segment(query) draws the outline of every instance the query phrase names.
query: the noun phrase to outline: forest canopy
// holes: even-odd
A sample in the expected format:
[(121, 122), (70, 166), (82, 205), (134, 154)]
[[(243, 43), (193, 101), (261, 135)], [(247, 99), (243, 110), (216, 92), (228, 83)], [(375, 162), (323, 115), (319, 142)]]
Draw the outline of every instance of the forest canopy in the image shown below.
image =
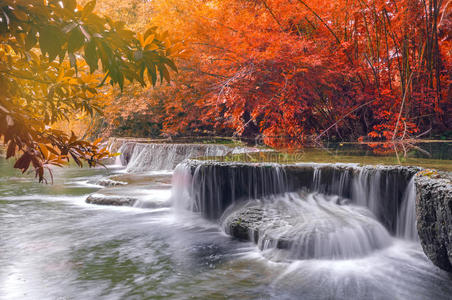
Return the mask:
[[(132, 21), (137, 29), (151, 21), (167, 31), (175, 43), (180, 43), (186, 50), (176, 61), (180, 70), (171, 84), (141, 91), (134, 90), (117, 95), (105, 111), (104, 134), (139, 135), (200, 135), (211, 134), (254, 138), (261, 137), (268, 146), (295, 147), (321, 139), (331, 139), (339, 141), (374, 140), (392, 140), (443, 135), (451, 130), (451, 27), (452, 3), (445, 1), (412, 0), (392, 1), (368, 0), (307, 1), (299, 0), (258, 0), (254, 1), (226, 0), (218, 1), (178, 0), (130, 1), (118, 7), (115, 1), (105, 0), (100, 4), (104, 11), (120, 16), (126, 22)], [(141, 109), (120, 109), (131, 102)]]
[[(92, 164), (109, 154), (94, 142), (87, 142), (70, 133), (75, 120), (82, 120), (84, 135), (90, 139), (119, 135), (149, 137), (176, 136), (238, 136), (251, 139), (258, 138), (271, 147), (294, 148), (326, 139), (341, 141), (378, 141), (450, 135), (452, 124), (451, 51), (452, 3), (441, 0), (340, 0), (327, 2), (318, 0), (183, 0), (79, 1), (26, 1), (0, 0), (0, 135), (7, 146), (7, 157), (17, 155), (16, 167), (25, 171), (31, 163), (41, 180), (46, 164), (59, 164), (71, 157), (78, 163), (85, 160)], [(60, 131), (62, 119), (70, 125)]]

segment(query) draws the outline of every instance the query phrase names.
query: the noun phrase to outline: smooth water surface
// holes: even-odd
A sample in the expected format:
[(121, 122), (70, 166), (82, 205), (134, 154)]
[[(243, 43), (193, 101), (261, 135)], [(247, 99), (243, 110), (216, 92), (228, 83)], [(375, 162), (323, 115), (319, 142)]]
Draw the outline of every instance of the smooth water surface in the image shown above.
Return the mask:
[(410, 144), (394, 143), (389, 142), (383, 143), (337, 143), (325, 144), (324, 147), (306, 148), (299, 150), (294, 150), (289, 152), (263, 151), (251, 153), (234, 153), (224, 156), (203, 158), (205, 159), (213, 159), (218, 161), (233, 162), (272, 162), (285, 164), (286, 163), (304, 163), (308, 162), (321, 163), (358, 163), (364, 165), (394, 165), (417, 166), (452, 172), (452, 141), (438, 141), (436, 142), (422, 142)]
[(166, 171), (143, 174), (124, 174), (123, 168), (95, 169), (64, 168), (54, 170), (55, 181), (53, 185), (38, 184), (32, 176), (24, 176), (11, 169), (11, 162), (0, 161), (0, 299), (242, 299), (449, 299), (452, 294), (452, 276), (438, 269), (427, 260), (418, 244), (394, 238), (390, 246), (360, 258), (336, 260), (317, 259), (280, 262), (269, 260), (267, 253), (260, 251), (255, 244), (233, 240), (223, 232), (218, 224), (205, 221), (195, 213), (175, 211), (169, 205), (155, 209), (106, 207), (85, 204), (86, 195), (103, 189), (95, 183), (100, 179), (113, 175), (128, 179), (129, 185), (123, 188), (116, 188), (116, 193), (133, 196), (134, 191), (150, 201), (168, 201), (171, 172)]

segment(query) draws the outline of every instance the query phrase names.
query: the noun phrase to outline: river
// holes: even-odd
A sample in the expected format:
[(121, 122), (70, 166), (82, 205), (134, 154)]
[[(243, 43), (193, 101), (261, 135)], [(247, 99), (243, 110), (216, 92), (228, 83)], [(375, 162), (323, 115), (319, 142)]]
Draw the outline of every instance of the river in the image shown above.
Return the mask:
[[(74, 167), (54, 169), (54, 184), (39, 184), (32, 175), (23, 175), (12, 169), (12, 162), (0, 159), (0, 299), (227, 299), (450, 299), (452, 294), (452, 276), (434, 266), (424, 255), (419, 243), (395, 238), (390, 246), (363, 257), (337, 260), (319, 259), (284, 261), (272, 261), (252, 243), (238, 241), (226, 235), (217, 223), (205, 220), (195, 213), (178, 211), (166, 204), (171, 194), (171, 170), (125, 175), (125, 167), (113, 166), (106, 168), (82, 169)], [(85, 203), (86, 196), (103, 188), (95, 184), (100, 179), (114, 175), (126, 177), (131, 183), (126, 187), (117, 189), (116, 193), (132, 194), (164, 204), (157, 208), (96, 206)]]

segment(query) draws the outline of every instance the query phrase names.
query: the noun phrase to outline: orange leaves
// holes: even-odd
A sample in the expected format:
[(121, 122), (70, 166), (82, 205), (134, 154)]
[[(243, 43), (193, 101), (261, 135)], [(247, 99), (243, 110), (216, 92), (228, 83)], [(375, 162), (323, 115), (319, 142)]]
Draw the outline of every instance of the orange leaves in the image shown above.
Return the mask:
[[(381, 0), (367, 1), (288, 1), (284, 0), (248, 1), (224, 0), (220, 1), (156, 0), (145, 4), (131, 2), (140, 7), (135, 17), (124, 18), (127, 22), (139, 23), (142, 29), (150, 25), (146, 23), (149, 17), (173, 38), (167, 45), (167, 53), (173, 53), (174, 44), (184, 45), (187, 55), (178, 57), (179, 74), (175, 75), (172, 85), (163, 85), (154, 90), (139, 92), (135, 88), (127, 90), (106, 109), (107, 120), (117, 134), (148, 134), (144, 127), (152, 127), (155, 135), (165, 132), (173, 134), (199, 134), (207, 132), (230, 135), (235, 134), (265, 135), (264, 139), (269, 145), (294, 147), (313, 139), (328, 128), (324, 138), (335, 140), (355, 139), (360, 136), (380, 140), (391, 138), (405, 92), (407, 96), (397, 130), (397, 139), (407, 138), (432, 126), (442, 128), (450, 103), (449, 91), (445, 87), (449, 85), (452, 62), (446, 25), (439, 32), (438, 48), (427, 49), (427, 39), (431, 48), (436, 43), (432, 36), (434, 28), (425, 29), (425, 24), (431, 24), (436, 11), (423, 11), (419, 1), (402, 0), (396, 4)], [(156, 32), (136, 36), (142, 52), (137, 54), (138, 58), (159, 38)], [(122, 7), (108, 10), (112, 13), (132, 11), (129, 4), (103, 0)], [(146, 68), (142, 71), (152, 79), (153, 71)], [(413, 80), (408, 83), (411, 72)]]

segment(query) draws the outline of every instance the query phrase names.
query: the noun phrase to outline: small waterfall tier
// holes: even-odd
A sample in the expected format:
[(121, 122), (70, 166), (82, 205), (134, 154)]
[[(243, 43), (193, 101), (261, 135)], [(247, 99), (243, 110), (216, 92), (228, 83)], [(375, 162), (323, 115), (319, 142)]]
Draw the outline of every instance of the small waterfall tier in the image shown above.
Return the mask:
[[(335, 195), (349, 200), (353, 204), (368, 208), (383, 225), (392, 233), (397, 233), (397, 226), (402, 226), (398, 220), (399, 213), (402, 209), (402, 204), (407, 187), (414, 174), (419, 171), (419, 168), (392, 166), (360, 166), (353, 164), (303, 164), (285, 165), (265, 163), (254, 164), (250, 163), (232, 163), (191, 160), (187, 160), (178, 165), (173, 176), (173, 196), (174, 206), (199, 212), (205, 217), (212, 220), (218, 220), (229, 206), (236, 203), (259, 198), (270, 195), (296, 191), (302, 189), (312, 192), (317, 192), (327, 195)], [(412, 202), (416, 199), (411, 199), (404, 202), (413, 208)], [(411, 210), (404, 213), (409, 213), (414, 219), (414, 214)], [(401, 233), (406, 231), (399, 229)]]
[(221, 223), (226, 233), (241, 239), (253, 241), (269, 256), (276, 259), (344, 259), (360, 257), (393, 244), (391, 235), (417, 242), (415, 202), (416, 198), (413, 176), (422, 169), (415, 167), (385, 166), (360, 166), (356, 164), (298, 164), (286, 165), (267, 163), (230, 163), (210, 161), (186, 160), (177, 166), (173, 177), (172, 204), (177, 209), (198, 212), (204, 217)]
[(223, 145), (207, 144), (181, 144), (159, 143), (147, 143), (125, 142), (118, 148), (117, 152), (120, 153), (119, 159), (121, 164), (126, 167), (126, 172), (139, 172), (157, 170), (173, 170), (177, 164), (186, 159), (191, 158), (209, 156), (222, 156), (237, 150), (237, 149)]

